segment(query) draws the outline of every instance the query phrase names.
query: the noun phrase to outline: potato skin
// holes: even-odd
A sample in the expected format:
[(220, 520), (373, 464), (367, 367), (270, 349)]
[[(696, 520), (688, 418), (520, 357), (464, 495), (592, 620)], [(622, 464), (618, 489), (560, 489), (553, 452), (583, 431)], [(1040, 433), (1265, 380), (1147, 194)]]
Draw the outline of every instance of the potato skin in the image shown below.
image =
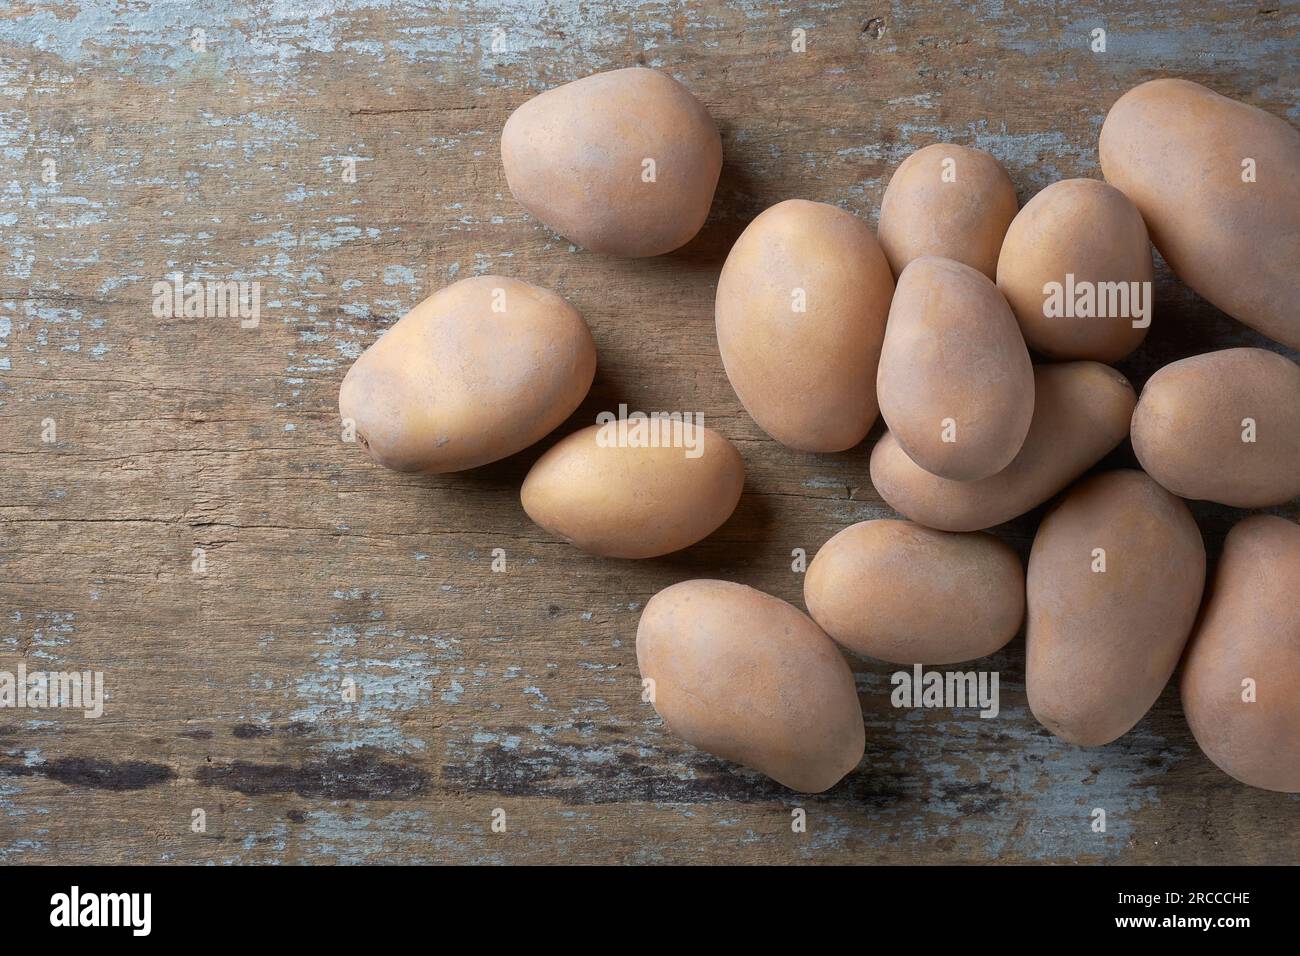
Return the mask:
[(654, 706), (671, 731), (702, 750), (759, 771), (793, 790), (817, 794), (831, 787), (856, 767), (864, 754), (865, 732), (853, 675), (837, 647), (812, 620), (790, 604), (755, 589), (724, 581), (701, 579), (679, 583), (659, 592), (648, 602), (639, 622), (636, 641), (637, 657), (641, 678), (654, 680)]
[[(673, 78), (652, 69), (637, 67), (596, 74), (545, 92), (525, 102), (506, 120), (501, 139), (502, 161), (509, 188), (518, 201), (549, 228), (591, 251), (626, 257), (658, 256), (691, 241), (706, 221), (722, 165), (722, 146), (719, 131), (702, 103)], [(643, 181), (643, 161), (655, 160), (655, 181)]]
[(1054, 183), (1037, 194), (1024, 206), (1008, 228), (998, 260), (997, 284), (1014, 311), (1028, 345), (1047, 359), (1115, 362), (1133, 352), (1144, 339), (1149, 329), (1132, 325), (1136, 317), (1078, 317), (1045, 315), (1045, 285), (1052, 282), (1065, 284), (1070, 273), (1076, 282), (1145, 282), (1150, 292), (1154, 275), (1149, 239), (1140, 213), (1123, 193), (1101, 181), (1075, 178)]
[[(1117, 470), (1093, 476), (1076, 486), (1042, 522), (1032, 547), (1026, 579), (1026, 689), (1031, 712), (1056, 736), (1082, 746), (1100, 746), (1125, 734), (1146, 714), (1171, 677), (1196, 619), (1205, 579), (1205, 550), (1198, 527), (1185, 504), (1138, 470)], [(1092, 570), (1098, 547), (1105, 551), (1105, 572)]]
[(1016, 551), (998, 539), (984, 533), (958, 534), (933, 530), (909, 521), (882, 519), (860, 522), (842, 530), (823, 545), (806, 571), (804, 587), (805, 602), (813, 619), (839, 644), (858, 654), (899, 664), (947, 664), (971, 660), (994, 653), (1016, 635), (1023, 619), (1025, 594), (1024, 573)]
[(915, 522), (943, 531), (974, 531), (988, 528), (1021, 515), (1052, 497), (1124, 440), (1137, 396), (1122, 373), (1093, 361), (1035, 366), (1035, 410), (1028, 435), (1017, 457), (1003, 471), (979, 481), (959, 482), (932, 475), (911, 461), (891, 433), (886, 433), (873, 449), (869, 471), (875, 488), (888, 505)]
[[(747, 411), (766, 433), (786, 446), (802, 451), (833, 452), (853, 447), (865, 437), (877, 417), (876, 374), (894, 284), (886, 259), (870, 229), (858, 218), (831, 205), (791, 199), (766, 209), (747, 227), (730, 251), (717, 284), (716, 319), (719, 348), (728, 378)], [(806, 312), (794, 311), (796, 288), (806, 294)]]
[[(915, 151), (902, 162), (891, 178), (881, 203), (877, 236), (896, 278), (913, 259), (933, 255), (963, 263), (995, 280), (998, 257), (1007, 228), (1019, 211), (1015, 187), (1002, 165), (989, 153), (970, 147), (939, 143)], [(946, 182), (944, 161), (952, 159), (955, 179)]]
[[(1186, 717), (1199, 747), (1222, 771), (1253, 787), (1300, 794), (1300, 598), (1300, 525), (1280, 517), (1259, 514), (1242, 520), (1229, 532), (1203, 614), (1184, 657), (1180, 693)], [(1256, 701), (1248, 703), (1242, 699), (1246, 677), (1255, 681)]]
[(744, 477), (743, 461), (734, 446), (715, 430), (690, 426), (703, 450), (701, 456), (689, 459), (681, 447), (602, 447), (597, 440), (602, 426), (594, 425), (564, 437), (534, 464), (520, 489), (523, 509), (535, 523), (584, 551), (600, 556), (619, 558), (647, 558), (674, 552), (700, 541), (721, 526), (733, 512), (741, 495)]
[[(1030, 427), (1034, 403), (1034, 380), (1031, 360), (1013, 313), (993, 282), (975, 268), (945, 258), (923, 257), (912, 261), (901, 274), (891, 305), (877, 376), (877, 394), (882, 415), (892, 434), (913, 461), (932, 474), (964, 482), (985, 478), (1005, 468), (1020, 450)], [(944, 441), (945, 423), (950, 423), (952, 441)]]
[[(389, 329), (356, 360), (339, 388), (340, 417), (355, 421), (357, 441), (378, 464), (402, 472), (447, 473), (473, 468), (511, 455), (535, 443), (562, 423), (580, 405), (594, 378), (597, 352), (589, 330), (577, 310), (555, 293), (519, 280), (497, 276), (482, 276), (459, 281), (432, 294)], [(494, 311), (493, 303), (502, 303), (505, 311)]]
[[(1237, 348), (1197, 355), (1164, 366), (1146, 383), (1133, 416), (1131, 430), (1134, 450), (1144, 470), (1168, 490), (1184, 498), (1209, 500), (1245, 509), (1280, 504), (1300, 495), (1300, 366), (1281, 355), (1257, 348)], [(1255, 442), (1242, 441), (1244, 419), (1255, 420)]]
[[(1218, 94), (1198, 84), (1180, 79), (1157, 79), (1129, 90), (1111, 107), (1100, 133), (1099, 152), (1104, 178), (1125, 193), (1141, 211), (1153, 241), (1175, 274), (1197, 293), (1239, 321), (1292, 348), (1300, 348), (1300, 268), (1300, 132), (1281, 118)], [(1256, 182), (1243, 182), (1243, 160), (1255, 159)]]

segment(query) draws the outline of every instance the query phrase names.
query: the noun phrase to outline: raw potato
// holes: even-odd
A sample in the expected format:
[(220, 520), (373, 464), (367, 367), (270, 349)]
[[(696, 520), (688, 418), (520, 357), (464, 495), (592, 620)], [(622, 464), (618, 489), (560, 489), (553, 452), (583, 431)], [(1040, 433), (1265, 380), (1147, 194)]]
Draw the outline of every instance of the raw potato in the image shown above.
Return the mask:
[(1136, 398), (1131, 385), (1123, 375), (1108, 366), (1090, 362), (1035, 366), (1035, 410), (1029, 432), (1019, 453), (1006, 469), (986, 479), (961, 483), (932, 475), (911, 461), (891, 433), (885, 433), (873, 450), (869, 471), (875, 489), (892, 508), (920, 524), (946, 531), (973, 531), (991, 527), (1023, 514), (1052, 497), (1123, 441), (1127, 434)]
[[(1146, 229), (1137, 208), (1117, 189), (1097, 180), (1075, 179), (1053, 183), (1030, 200), (1011, 223), (1004, 240), (997, 267), (997, 283), (1015, 313), (1028, 345), (1048, 359), (1114, 362), (1130, 354), (1145, 338), (1152, 314), (1153, 262)], [(1053, 301), (1072, 311), (1049, 315), (1046, 310)], [(1045, 286), (1059, 284), (1059, 296), (1050, 296)], [(1094, 305), (1086, 304), (1090, 294)]]
[(992, 654), (1016, 636), (1024, 616), (1025, 580), (1020, 560), (1011, 547), (988, 534), (956, 534), (929, 529), (908, 521), (881, 519), (854, 524), (829, 539), (806, 570), (804, 598), (813, 619), (835, 640), (855, 653), (899, 664), (946, 664), (966, 661)]
[(896, 278), (913, 259), (931, 255), (959, 261), (995, 280), (999, 253), (1007, 228), (1016, 215), (1018, 204), (1015, 187), (1002, 165), (989, 154), (979, 149), (949, 144), (931, 144), (909, 155), (891, 177), (880, 207), (878, 238)]
[(649, 558), (685, 548), (708, 536), (728, 519), (740, 499), (745, 470), (739, 453), (727, 439), (711, 429), (691, 424), (680, 424), (679, 446), (637, 447), (601, 441), (603, 425), (594, 425), (567, 436), (541, 456), (526, 476), (520, 496), (525, 511), (535, 523), (586, 552), (606, 557)]
[(1200, 532), (1185, 504), (1138, 470), (1118, 470), (1097, 475), (1079, 484), (1043, 521), (1033, 542), (1026, 579), (1026, 692), (1035, 717), (1056, 736), (1082, 746), (1105, 745), (1131, 730), (1155, 702), (1175, 669), (1196, 618), (1204, 586), (1206, 559)]
[(853, 675), (837, 647), (811, 619), (786, 602), (746, 586), (717, 580), (690, 580), (662, 590), (648, 602), (639, 622), (636, 641), (637, 659), (642, 679), (653, 681), (653, 705), (672, 732), (698, 748), (759, 771), (793, 790), (814, 793), (830, 788), (858, 765), (864, 753), (865, 731)]
[(716, 318), (719, 347), (728, 378), (745, 408), (765, 433), (793, 449), (818, 452), (838, 452), (858, 444), (869, 431), (878, 413), (875, 388), (877, 367), (894, 285), (887, 261), (868, 226), (852, 214), (826, 204), (791, 199), (764, 210), (745, 230), (730, 251), (717, 284)]
[(1029, 430), (1034, 408), (1034, 379), (1031, 361), (1014, 315), (992, 281), (975, 268), (945, 258), (925, 257), (912, 261), (900, 276), (889, 314), (877, 378), (877, 393), (882, 415), (894, 437), (916, 464), (935, 475), (965, 482), (985, 478), (1004, 469), (1018, 453)]
[(1204, 298), (1243, 323), (1292, 348), (1300, 348), (1300, 200), (1300, 132), (1280, 117), (1222, 96), (1198, 84), (1181, 79), (1161, 79), (1142, 84), (1123, 95), (1110, 109), (1100, 134), (1100, 162), (1106, 179), (1126, 194), (1139, 208), (1157, 248), (1178, 277)]
[(1194, 356), (1163, 367), (1146, 383), (1132, 419), (1133, 448), (1144, 470), (1168, 490), (1185, 498), (1209, 500), (1236, 507), (1251, 508), (1281, 504), (1300, 495), (1300, 366), (1279, 354), (1257, 348), (1236, 348)]
[(1259, 515), (1242, 520), (1228, 534), (1207, 603), (1184, 659), (1180, 690), (1184, 711), (1199, 747), (1220, 769), (1245, 784), (1270, 790), (1300, 794), (1300, 597), (1300, 525), (1280, 517)]
[(421, 302), (363, 353), (348, 372), (339, 391), (341, 418), (355, 422), (356, 440), (380, 465), (402, 472), (446, 473), (472, 468), (512, 455), (534, 443), (561, 424), (581, 403), (593, 380), (597, 356), (590, 331), (577, 311), (559, 295), (526, 282), (498, 276), (481, 276), (454, 283)]
[(521, 105), (507, 120), (501, 138), (502, 163), (511, 192), (525, 208), (555, 232), (592, 251), (627, 257), (656, 256), (676, 249), (695, 237), (707, 218), (722, 165), (721, 136), (704, 106), (683, 86), (664, 74), (648, 68), (628, 68), (597, 74), (542, 93)]

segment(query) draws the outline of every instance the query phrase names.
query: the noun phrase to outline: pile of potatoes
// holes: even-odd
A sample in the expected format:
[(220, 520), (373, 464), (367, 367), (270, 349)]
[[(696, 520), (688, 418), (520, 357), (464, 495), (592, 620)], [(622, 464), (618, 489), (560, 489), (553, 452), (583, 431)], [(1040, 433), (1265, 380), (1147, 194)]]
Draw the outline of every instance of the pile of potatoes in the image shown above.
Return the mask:
[[(1205, 601), (1206, 549), (1184, 498), (1258, 509), (1300, 496), (1300, 366), (1275, 351), (1242, 347), (1185, 358), (1157, 371), (1139, 396), (1113, 364), (1140, 346), (1152, 321), (1152, 242), (1182, 281), (1235, 319), (1291, 348), (1300, 347), (1300, 134), (1283, 120), (1184, 80), (1160, 79), (1134, 88), (1113, 104), (1100, 133), (1101, 180), (1055, 182), (1019, 209), (1014, 185), (998, 160), (978, 149), (939, 143), (914, 152), (896, 170), (883, 197), (876, 235), (859, 217), (827, 204), (790, 199), (754, 218), (730, 251), (716, 286), (719, 355), (741, 404), (771, 438), (801, 452), (839, 452), (861, 443), (881, 415), (889, 428), (869, 457), (873, 487), (905, 520), (862, 521), (831, 537), (806, 570), (807, 612), (739, 583), (691, 579), (666, 588), (646, 604), (637, 632), (637, 660), (667, 727), (692, 744), (806, 793), (827, 790), (861, 762), (866, 737), (854, 679), (841, 650), (899, 664), (953, 664), (995, 653), (1025, 627), (1027, 696), (1034, 716), (1057, 737), (1082, 746), (1104, 745), (1131, 730), (1159, 696), (1181, 659), (1183, 708), (1199, 746), (1224, 771), (1252, 786), (1300, 793), (1300, 525), (1277, 516), (1252, 515), (1232, 528)], [(340, 387), (339, 408), (374, 461), (400, 471), (444, 474), (502, 459), (540, 440), (576, 410), (593, 382), (597, 350), (582, 316), (559, 295), (518, 280), (488, 275), (451, 284), (417, 306), (358, 358)], [(550, 229), (595, 252), (632, 257), (660, 255), (686, 244), (705, 223), (722, 166), (721, 138), (705, 107), (676, 80), (638, 67), (590, 76), (529, 99), (505, 123), (500, 148), (511, 193)], [(676, 436), (701, 453), (607, 442), (597, 424), (564, 437), (537, 460), (521, 487), (523, 510), (541, 527), (587, 552), (611, 558), (649, 558), (690, 546), (723, 525), (741, 498), (745, 464), (725, 436), (687, 421)], [(1027, 564), (986, 530), (1060, 496), (1039, 526)], [(1129, 437), (1142, 469), (1084, 474)]]

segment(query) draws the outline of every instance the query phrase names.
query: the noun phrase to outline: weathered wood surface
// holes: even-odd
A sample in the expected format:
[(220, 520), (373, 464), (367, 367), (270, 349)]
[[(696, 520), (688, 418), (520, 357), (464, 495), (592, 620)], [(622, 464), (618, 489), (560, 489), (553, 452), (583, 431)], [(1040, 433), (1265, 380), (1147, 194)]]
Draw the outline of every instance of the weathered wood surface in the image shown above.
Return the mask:
[[(65, 711), (0, 711), (0, 862), (968, 862), (1295, 862), (1300, 859), (1300, 798), (1246, 788), (1216, 770), (1195, 748), (1172, 687), (1135, 731), (1104, 749), (1080, 750), (1052, 738), (1026, 712), (1020, 639), (985, 664), (1002, 674), (1002, 716), (891, 709), (887, 665), (855, 662), (869, 734), (863, 767), (827, 795), (801, 797), (683, 746), (640, 700), (633, 639), (640, 609), (657, 589), (694, 575), (735, 579), (803, 604), (790, 550), (814, 550), (847, 523), (886, 513), (866, 475), (871, 441), (841, 456), (795, 454), (766, 439), (739, 406), (719, 362), (711, 317), (714, 281), (731, 242), (760, 209), (789, 196), (834, 202), (872, 221), (891, 170), (912, 149), (942, 139), (981, 146), (1004, 160), (1025, 199), (1055, 179), (1099, 175), (1094, 144), (1107, 107), (1126, 89), (1153, 76), (1183, 75), (1299, 122), (1295, 4), (1097, 3), (588, 3), (575, 0), (424, 4), (390, 1), (80, 3), (20, 1), (0, 8), (0, 669), (103, 670), (109, 701), (98, 721)], [(696, 410), (741, 447), (749, 477), (738, 513), (708, 541), (671, 558), (631, 564), (580, 555), (530, 524), (517, 504), (518, 484), (543, 445), (470, 474), (425, 479), (386, 473), (340, 439), (335, 394), (348, 363), (411, 306), (454, 277), (502, 272), (555, 288), (580, 307), (598, 340), (600, 369), (590, 398), (560, 434), (613, 407)], [(618, 262), (574, 249), (529, 217), (510, 197), (498, 162), (498, 132), (510, 111), (534, 92), (591, 72), (641, 63), (667, 70), (700, 95), (722, 127), (727, 160), (710, 223), (687, 249), (660, 259)], [(1139, 386), (1162, 363), (1214, 347), (1265, 343), (1160, 272), (1154, 331), (1125, 369)], [(155, 319), (150, 286), (178, 271), (199, 279), (260, 281), (264, 312), (255, 330), (228, 319)], [(1195, 506), (1212, 555), (1241, 511)], [(1024, 551), (1037, 523), (1033, 514), (1000, 529)], [(1107, 29), (1107, 53), (1089, 50), (1089, 30)], [(807, 808), (808, 832), (791, 833), (793, 807)], [(807, 53), (790, 52), (792, 29), (807, 29)], [(1092, 808), (1107, 809), (1107, 832), (1091, 832)], [(490, 571), (492, 549), (506, 549), (507, 572)], [(193, 549), (207, 549), (207, 572), (191, 571)], [(507, 832), (490, 831), (493, 809), (506, 810)], [(343, 182), (344, 158), (357, 158), (356, 183)], [(360, 688), (355, 705), (340, 696), (347, 677)], [(192, 811), (202, 808), (207, 832), (191, 832)]]

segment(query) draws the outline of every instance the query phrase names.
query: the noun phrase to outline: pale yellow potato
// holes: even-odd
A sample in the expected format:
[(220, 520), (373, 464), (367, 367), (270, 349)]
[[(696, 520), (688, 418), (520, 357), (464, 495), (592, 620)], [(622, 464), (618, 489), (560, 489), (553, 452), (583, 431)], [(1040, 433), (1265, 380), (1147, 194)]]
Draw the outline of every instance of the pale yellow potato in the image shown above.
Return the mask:
[(646, 605), (637, 629), (636, 648), (640, 674), (669, 730), (699, 749), (758, 771), (794, 790), (812, 793), (826, 791), (856, 767), (864, 754), (865, 732), (853, 675), (834, 642), (808, 617), (788, 603), (750, 587), (723, 581), (702, 579), (682, 582), (657, 593)]
[(882, 198), (877, 236), (896, 278), (910, 262), (923, 256), (937, 256), (961, 262), (995, 280), (999, 253), (1007, 228), (1018, 212), (1016, 189), (1002, 165), (989, 153), (970, 147), (942, 143), (929, 145), (910, 154), (895, 171)]
[(1132, 419), (1132, 446), (1144, 470), (1168, 490), (1184, 498), (1209, 500), (1237, 507), (1250, 508), (1282, 504), (1300, 495), (1300, 366), (1281, 355), (1257, 348), (1235, 348), (1189, 357), (1161, 368), (1145, 385)]
[(1202, 751), (1222, 770), (1248, 786), (1300, 794), (1300, 525), (1278, 516), (1256, 515), (1239, 522), (1228, 534), (1204, 610), (1184, 658), (1180, 689), (1183, 707), (1194, 736)]
[(676, 249), (694, 238), (706, 221), (723, 162), (720, 133), (703, 104), (676, 80), (652, 69), (637, 67), (596, 74), (545, 92), (525, 102), (506, 120), (501, 139), (502, 162), (509, 187), (516, 199), (551, 230), (592, 251), (627, 257), (656, 256)]
[(1185, 504), (1138, 470), (1117, 470), (1096, 475), (1077, 485), (1043, 521), (1033, 542), (1026, 578), (1026, 692), (1034, 716), (1057, 737), (1082, 746), (1097, 746), (1111, 742), (1131, 730), (1156, 701), (1176, 667), (1197, 616), (1205, 580), (1206, 555), (1199, 529)]
[(521, 491), (523, 509), (536, 524), (582, 550), (609, 558), (649, 558), (679, 550), (700, 541), (722, 525), (735, 509), (743, 490), (744, 466), (738, 451), (725, 437), (706, 427), (681, 423), (679, 448), (663, 442), (659, 447), (620, 445), (601, 437), (606, 426), (594, 425), (564, 437), (544, 454), (528, 472)]
[(1016, 457), (1029, 430), (1034, 408), (1034, 379), (1031, 361), (1015, 317), (994, 283), (980, 271), (953, 260), (928, 256), (913, 260), (901, 274), (891, 305), (877, 377), (877, 392), (881, 413), (895, 439), (914, 462), (934, 475), (961, 481), (979, 480), (1001, 471)]
[(590, 388), (595, 373), (596, 350), (588, 327), (574, 307), (553, 292), (510, 277), (482, 276), (456, 282), (424, 300), (388, 330), (355, 361), (339, 389), (339, 409), (344, 422), (354, 422), (356, 441), (381, 465), (402, 472), (446, 473), (470, 469), (511, 455), (536, 442), (563, 422), (578, 406)]
[(1016, 458), (999, 473), (977, 481), (961, 482), (934, 476), (911, 461), (891, 433), (885, 433), (873, 450), (869, 469), (875, 489), (889, 506), (917, 523), (945, 531), (975, 531), (999, 524), (1025, 513), (1053, 496), (1122, 442), (1126, 436), (1136, 399), (1132, 386), (1119, 371), (1092, 361), (1035, 366), (1035, 409), (1029, 432)]
[(1176, 275), (1205, 299), (1248, 326), (1292, 348), (1300, 348), (1300, 180), (1300, 132), (1283, 118), (1218, 94), (1198, 84), (1180, 79), (1157, 79), (1130, 90), (1111, 107), (1100, 133), (1099, 152), (1104, 177), (1132, 200), (1141, 213), (1155, 245)]
[[(1033, 197), (1012, 221), (1004, 239), (997, 266), (997, 284), (1014, 311), (1029, 347), (1050, 360), (1091, 360), (1112, 363), (1132, 353), (1145, 338), (1154, 310), (1153, 261), (1147, 232), (1137, 208), (1118, 189), (1097, 180), (1073, 179), (1054, 183)], [(1074, 311), (1063, 314), (1048, 314), (1056, 301)], [(1051, 295), (1050, 283), (1059, 287), (1060, 295)], [(1085, 302), (1090, 293), (1095, 304), (1090, 309)]]
[(1011, 547), (987, 533), (960, 534), (938, 531), (907, 521), (881, 519), (857, 523), (835, 534), (818, 552), (805, 573), (804, 596), (810, 615), (835, 641), (858, 654), (898, 664), (950, 664), (994, 654), (1017, 634), (1024, 615), (1025, 580), (1020, 560)]
[(868, 226), (855, 216), (831, 205), (790, 199), (765, 210), (743, 232), (728, 255), (716, 288), (716, 320), (719, 348), (726, 372), (737, 396), (758, 425), (774, 439), (796, 450), (820, 452), (844, 451), (862, 441), (878, 415), (875, 387), (877, 367), (894, 283), (887, 262)]

